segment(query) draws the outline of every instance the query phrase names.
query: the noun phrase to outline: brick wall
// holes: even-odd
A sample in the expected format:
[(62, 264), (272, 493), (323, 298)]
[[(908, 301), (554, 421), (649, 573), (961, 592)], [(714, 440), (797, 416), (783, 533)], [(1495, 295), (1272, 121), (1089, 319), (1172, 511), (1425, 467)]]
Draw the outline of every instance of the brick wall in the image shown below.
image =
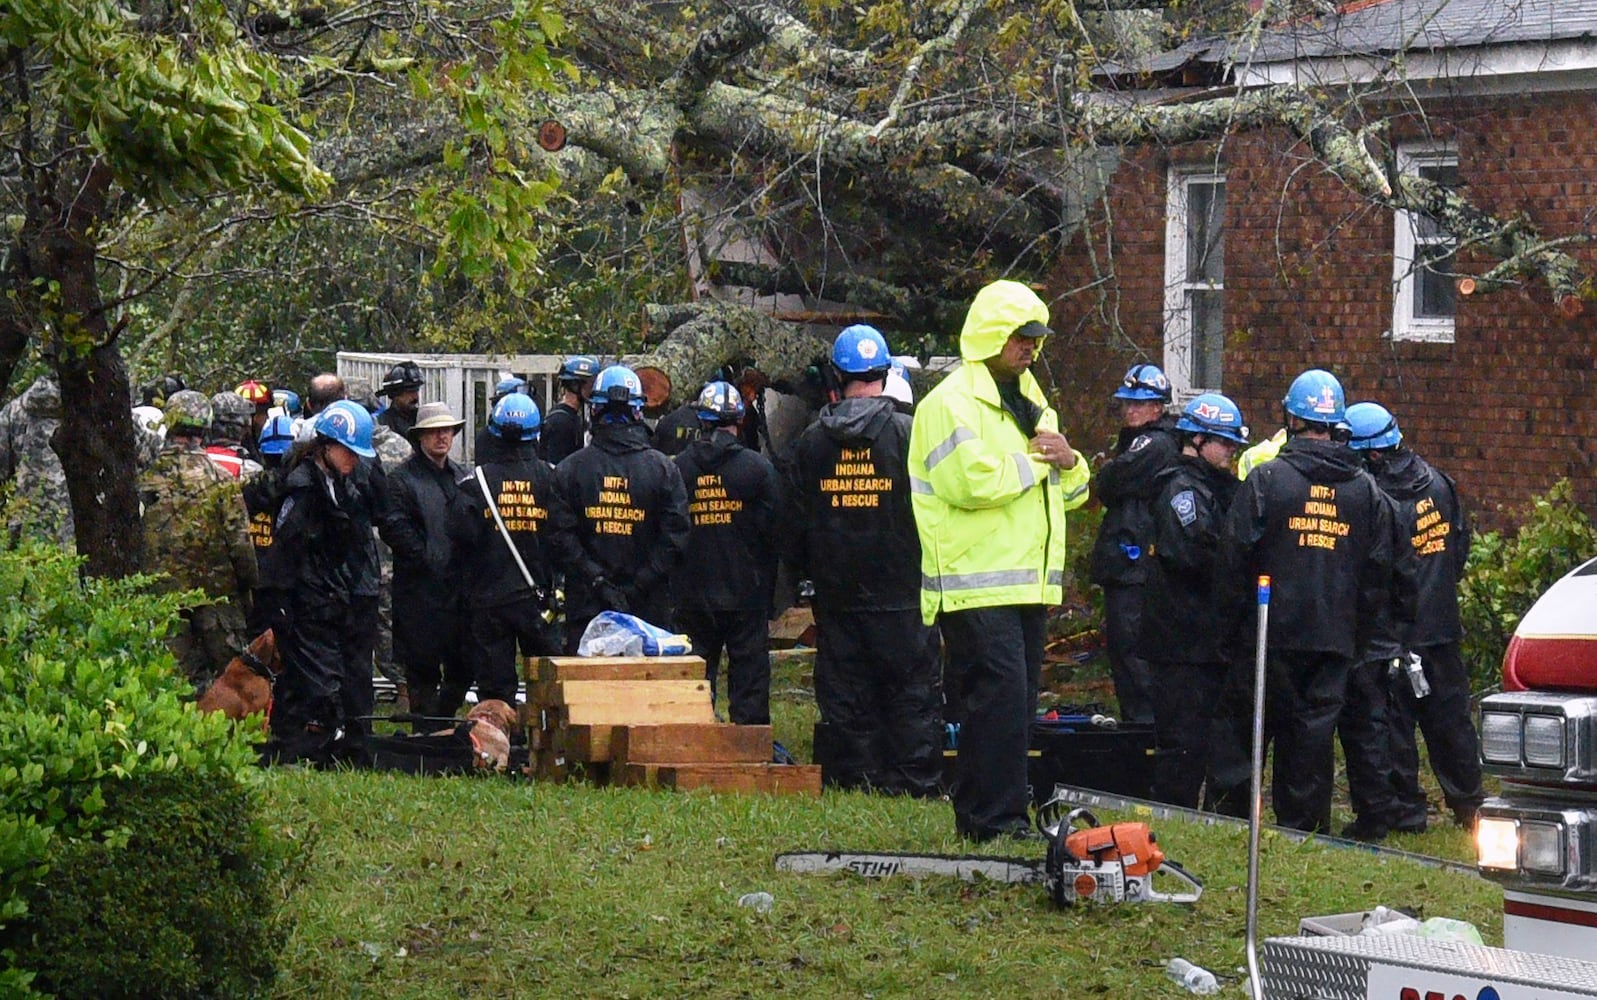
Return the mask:
[[(1541, 284), (1460, 299), (1454, 344), (1390, 341), (1393, 221), (1389, 212), (1371, 206), (1315, 165), (1306, 150), (1279, 131), (1235, 137), (1218, 152), (1227, 177), (1224, 391), (1237, 400), (1258, 435), (1280, 426), (1279, 400), (1291, 378), (1306, 367), (1328, 367), (1342, 380), (1350, 402), (1374, 398), (1394, 410), (1412, 447), (1454, 476), (1485, 526), (1507, 526), (1529, 497), (1567, 476), (1591, 514), (1597, 507), (1597, 301), (1572, 320), (1562, 316)], [(1059, 336), (1048, 345), (1046, 361), (1075, 444), (1090, 454), (1112, 441), (1117, 420), (1106, 400), (1126, 366), (1140, 359), (1161, 363), (1166, 175), (1171, 163), (1214, 163), (1214, 147), (1131, 150), (1118, 168), (1099, 218), (1065, 250), (1050, 284)], [(1429, 107), (1426, 120), (1394, 118), (1394, 138), (1418, 138), (1424, 128), (1457, 144), (1461, 180), (1474, 203), (1502, 217), (1523, 213), (1548, 237), (1597, 230), (1597, 103), (1589, 93), (1478, 100)], [(1597, 272), (1597, 249), (1573, 247), (1586, 268)], [(1461, 270), (1479, 274), (1487, 264), (1464, 254)]]

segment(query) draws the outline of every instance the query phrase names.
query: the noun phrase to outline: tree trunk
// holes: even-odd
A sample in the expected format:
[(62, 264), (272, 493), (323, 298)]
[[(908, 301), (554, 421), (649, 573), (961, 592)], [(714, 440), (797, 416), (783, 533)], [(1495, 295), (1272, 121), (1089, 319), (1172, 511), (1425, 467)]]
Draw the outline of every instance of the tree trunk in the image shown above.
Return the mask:
[(46, 345), (58, 375), (63, 417), (51, 440), (64, 471), (75, 529), (77, 550), (85, 559), (84, 572), (90, 576), (122, 577), (139, 571), (142, 561), (142, 527), (135, 486), (137, 470), (127, 371), (107, 324), (98, 283), (96, 245), (91, 232), (100, 222), (110, 178), (103, 166), (94, 163), (85, 170), (69, 199), (35, 201), (29, 223), (37, 225), (32, 238), (31, 272), (52, 282)]
[[(647, 354), (626, 359), (642, 379), (649, 409), (657, 412), (672, 402), (682, 402), (723, 365), (759, 370), (766, 383), (786, 393), (802, 393), (806, 369), (816, 360), (829, 356), (829, 342), (757, 310), (736, 304), (700, 303), (697, 316), (675, 326), (667, 337)], [(673, 307), (669, 318), (678, 321), (691, 306)]]

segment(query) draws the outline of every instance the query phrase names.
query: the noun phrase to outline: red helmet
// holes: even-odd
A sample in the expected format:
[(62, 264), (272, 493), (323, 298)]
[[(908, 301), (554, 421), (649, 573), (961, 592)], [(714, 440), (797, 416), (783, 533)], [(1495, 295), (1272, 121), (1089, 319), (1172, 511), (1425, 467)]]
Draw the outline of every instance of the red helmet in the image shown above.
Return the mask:
[(243, 382), (236, 387), (235, 392), (251, 403), (257, 406), (268, 405), (272, 404), (272, 396), (271, 389), (266, 385), (256, 380), (251, 379)]

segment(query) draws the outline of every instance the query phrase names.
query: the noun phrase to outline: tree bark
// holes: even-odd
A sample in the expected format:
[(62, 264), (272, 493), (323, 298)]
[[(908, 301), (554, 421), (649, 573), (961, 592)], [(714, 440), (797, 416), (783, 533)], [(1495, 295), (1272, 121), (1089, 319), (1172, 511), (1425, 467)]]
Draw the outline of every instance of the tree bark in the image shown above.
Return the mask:
[(829, 344), (798, 327), (751, 308), (735, 304), (705, 303), (697, 316), (681, 323), (649, 353), (623, 359), (643, 379), (648, 409), (655, 412), (673, 402), (683, 400), (723, 365), (756, 368), (775, 389), (798, 394), (805, 383), (805, 370), (818, 359), (826, 359)]
[(96, 243), (91, 231), (100, 223), (111, 178), (103, 165), (91, 164), (78, 171), (66, 169), (53, 197), (34, 198), (23, 240), (30, 245), (30, 272), (48, 276), (53, 283), (46, 347), (58, 374), (63, 415), (51, 441), (64, 470), (79, 552), (84, 558), (84, 572), (90, 576), (121, 577), (140, 571), (142, 559), (142, 529), (135, 485), (137, 467), (127, 372), (106, 321), (98, 283)]

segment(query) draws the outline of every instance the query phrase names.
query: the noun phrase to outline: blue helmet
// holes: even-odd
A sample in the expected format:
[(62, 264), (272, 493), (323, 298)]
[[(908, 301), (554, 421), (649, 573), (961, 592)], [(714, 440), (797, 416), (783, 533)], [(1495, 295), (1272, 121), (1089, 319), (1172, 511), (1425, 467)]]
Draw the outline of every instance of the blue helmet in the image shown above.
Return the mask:
[(293, 419), (284, 413), (270, 416), (262, 427), (258, 438), (259, 450), (264, 455), (284, 455), (290, 450), (294, 442)]
[(1351, 429), (1349, 444), (1355, 450), (1374, 450), (1396, 447), (1402, 442), (1402, 435), (1395, 417), (1384, 407), (1374, 402), (1361, 402), (1348, 407), (1346, 411), (1346, 420)]
[(616, 419), (635, 420), (640, 418), (645, 399), (641, 381), (635, 372), (623, 365), (613, 365), (599, 372), (589, 396), (589, 404), (595, 417), (606, 417), (613, 423)]
[(745, 412), (745, 405), (740, 391), (730, 383), (725, 381), (714, 381), (705, 385), (699, 394), (696, 405), (697, 414), (700, 421), (708, 424), (731, 425), (741, 420)]
[(891, 358), (886, 341), (876, 328), (865, 324), (854, 324), (841, 331), (834, 342), (831, 358), (833, 366), (844, 375), (885, 378), (891, 364)]
[(528, 393), (528, 384), (526, 380), (518, 376), (512, 375), (499, 381), (496, 385), (492, 397), (492, 402), (496, 404), (512, 393)]
[(376, 453), (372, 446), (374, 423), (372, 416), (363, 406), (348, 400), (339, 400), (332, 403), (315, 417), (313, 428), (316, 435), (342, 445), (361, 457), (368, 458), (375, 457)]
[(298, 394), (288, 389), (279, 388), (272, 391), (272, 398), (273, 404), (281, 408), (283, 412), (292, 417), (299, 417), (302, 413), (301, 401)]
[(537, 405), (526, 393), (517, 391), (507, 394), (496, 404), (488, 425), (489, 432), (499, 439), (512, 442), (537, 440), (541, 425), (541, 415)]
[(1204, 393), (1192, 399), (1185, 407), (1176, 424), (1176, 430), (1215, 436), (1241, 444), (1246, 444), (1248, 440), (1248, 427), (1244, 424), (1241, 411), (1231, 399), (1219, 393)]
[(578, 355), (566, 359), (562, 364), (559, 371), (559, 381), (580, 381), (593, 378), (600, 372), (600, 365), (595, 357), (584, 355)]
[(1321, 369), (1311, 369), (1300, 374), (1292, 383), (1282, 401), (1286, 413), (1308, 422), (1335, 426), (1345, 420), (1345, 399), (1342, 387), (1334, 375)]
[(1154, 400), (1169, 402), (1172, 396), (1172, 388), (1169, 379), (1158, 366), (1147, 363), (1140, 363), (1130, 367), (1120, 385), (1113, 394), (1113, 398), (1128, 400)]

